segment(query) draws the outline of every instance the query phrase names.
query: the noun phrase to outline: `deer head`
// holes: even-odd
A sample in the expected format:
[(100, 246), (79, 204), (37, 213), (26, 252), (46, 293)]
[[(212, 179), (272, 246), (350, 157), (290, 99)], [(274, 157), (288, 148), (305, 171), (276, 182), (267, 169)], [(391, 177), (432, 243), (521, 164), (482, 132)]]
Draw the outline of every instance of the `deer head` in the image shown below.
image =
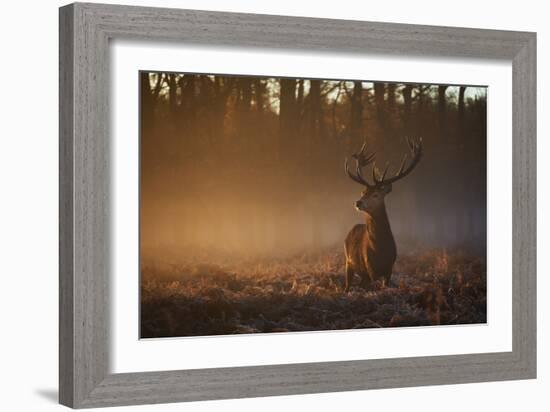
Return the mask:
[[(409, 174), (416, 166), (419, 162), (422, 156), (422, 138), (417, 142), (407, 137), (406, 141), (408, 145), (410, 153), (411, 161), (407, 162), (410, 154), (405, 154), (402, 161), (399, 169), (393, 177), (386, 177), (389, 167), (388, 163), (382, 173), (376, 166), (375, 161), (375, 153), (367, 154), (366, 142), (358, 152), (352, 155), (356, 163), (356, 173), (352, 173), (349, 169), (348, 159), (345, 160), (345, 170), (348, 176), (354, 181), (366, 187), (361, 194), (361, 198), (355, 202), (355, 206), (358, 211), (366, 213), (371, 216), (376, 214), (385, 210), (384, 197), (392, 191), (392, 184)], [(362, 169), (372, 163), (372, 179), (373, 183), (371, 183), (363, 176)]]

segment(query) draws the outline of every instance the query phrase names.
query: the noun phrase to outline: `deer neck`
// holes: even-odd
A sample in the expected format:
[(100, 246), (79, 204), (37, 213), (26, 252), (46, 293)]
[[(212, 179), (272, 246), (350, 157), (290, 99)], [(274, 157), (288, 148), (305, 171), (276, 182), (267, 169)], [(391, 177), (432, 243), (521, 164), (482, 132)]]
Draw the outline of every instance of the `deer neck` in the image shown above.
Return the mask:
[(371, 245), (384, 244), (394, 244), (394, 240), (385, 206), (381, 210), (366, 216), (366, 227), (367, 229), (366, 233), (369, 239)]

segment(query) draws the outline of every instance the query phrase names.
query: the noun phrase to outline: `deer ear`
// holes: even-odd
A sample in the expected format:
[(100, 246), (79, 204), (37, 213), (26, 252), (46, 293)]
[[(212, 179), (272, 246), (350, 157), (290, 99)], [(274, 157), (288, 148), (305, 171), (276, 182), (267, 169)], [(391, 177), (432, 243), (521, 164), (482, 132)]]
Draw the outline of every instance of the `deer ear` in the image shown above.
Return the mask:
[(392, 190), (392, 185), (393, 184), (390, 183), (386, 184), (381, 188), (385, 194), (389, 194)]

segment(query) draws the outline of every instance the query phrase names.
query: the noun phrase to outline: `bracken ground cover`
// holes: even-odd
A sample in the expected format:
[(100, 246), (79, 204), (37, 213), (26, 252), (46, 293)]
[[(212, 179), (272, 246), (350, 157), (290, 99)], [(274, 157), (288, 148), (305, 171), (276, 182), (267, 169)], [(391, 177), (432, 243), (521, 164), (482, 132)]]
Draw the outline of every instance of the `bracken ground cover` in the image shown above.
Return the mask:
[(205, 254), (197, 254), (185, 264), (162, 265), (142, 264), (141, 281), (141, 334), (142, 338), (322, 330), (486, 323), (486, 259), (459, 251), (432, 250), (399, 256), (395, 266), (390, 285), (366, 290), (354, 285), (348, 293), (343, 292), (344, 261), (342, 253), (334, 251), (298, 256), (284, 259), (244, 259), (236, 263), (227, 258), (214, 258)]

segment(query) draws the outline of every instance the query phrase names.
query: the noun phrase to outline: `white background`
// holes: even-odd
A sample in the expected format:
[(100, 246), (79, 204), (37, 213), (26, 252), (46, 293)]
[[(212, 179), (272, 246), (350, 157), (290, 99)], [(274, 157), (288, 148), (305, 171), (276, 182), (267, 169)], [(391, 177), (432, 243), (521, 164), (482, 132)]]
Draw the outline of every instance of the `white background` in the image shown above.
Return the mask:
[[(0, 99), (0, 157), (0, 175), (2, 191), (0, 226), (2, 268), (0, 375), (2, 379), (2, 409), (33, 411), (61, 409), (56, 403), (57, 371), (57, 245), (58, 205), (57, 72), (58, 68), (57, 7), (64, 3), (57, 1), (4, 2), (2, 10), (2, 85)], [(546, 259), (550, 227), (544, 211), (549, 209), (548, 185), (543, 183), (550, 171), (548, 162), (543, 162), (542, 153), (550, 153), (550, 142), (540, 137), (538, 148), (540, 159), (538, 170), (539, 193), (538, 310), (539, 359), (537, 380), (325, 394), (136, 407), (123, 410), (178, 410), (195, 411), (234, 410), (331, 410), (344, 408), (422, 411), (517, 410), (548, 410), (550, 383), (547, 351), (550, 335), (548, 320), (549, 308), (547, 303), (549, 263)], [(448, 4), (440, 1), (410, 1), (360, 2), (352, 0), (303, 2), (280, 0), (276, 2), (236, 0), (140, 1), (125, 0), (126, 4), (162, 6), (395, 22), (538, 31), (538, 136), (549, 136), (549, 119), (541, 114), (550, 111), (545, 96), (549, 96), (548, 69), (550, 30), (543, 2), (531, 0), (519, 2), (491, 1), (485, 2), (465, 0)]]
[[(178, 45), (146, 44), (142, 42), (116, 41), (111, 46), (111, 134), (112, 166), (111, 215), (113, 223), (111, 242), (114, 248), (111, 258), (112, 310), (112, 373), (130, 372), (330, 361), (509, 351), (511, 346), (512, 189), (511, 185), (512, 167), (511, 99), (512, 81), (511, 65), (503, 62), (470, 60), (466, 61), (402, 57), (313, 54), (301, 55), (292, 52), (239, 49), (200, 48)], [(488, 85), (488, 208), (491, 212), (488, 217), (488, 323), (481, 325), (461, 325), (421, 328), (400, 328), (308, 333), (272, 334), (144, 340), (138, 341), (138, 264), (139, 260), (138, 233), (139, 176), (138, 171), (138, 73), (139, 69), (170, 70), (210, 73), (220, 70), (220, 60), (226, 73), (253, 74), (268, 74), (353, 79)]]

